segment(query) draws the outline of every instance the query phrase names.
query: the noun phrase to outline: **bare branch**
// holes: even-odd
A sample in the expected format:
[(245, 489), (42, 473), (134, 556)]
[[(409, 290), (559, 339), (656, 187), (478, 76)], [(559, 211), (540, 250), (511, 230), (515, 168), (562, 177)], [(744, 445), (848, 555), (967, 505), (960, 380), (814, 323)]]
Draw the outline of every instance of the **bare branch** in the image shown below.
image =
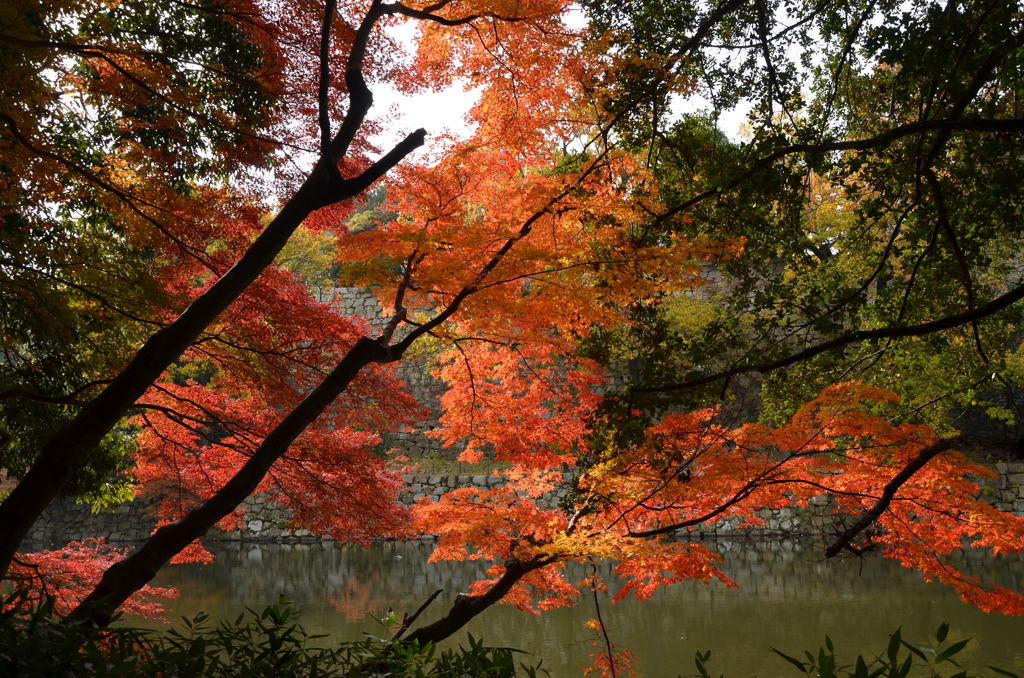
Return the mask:
[(594, 600), (597, 619), (604, 638), (608, 660), (612, 678), (617, 678), (613, 653), (611, 642), (601, 614), (600, 606), (597, 589), (597, 577), (596, 568), (591, 572), (590, 585)]
[(342, 181), (340, 192), (328, 191), (321, 194), (322, 206), (335, 203), (359, 194), (381, 178), (409, 154), (424, 143), (426, 134), (425, 130), (421, 128), (411, 133), (384, 156), (379, 159), (360, 175), (352, 179), (346, 179)]
[(362, 69), (371, 31), (383, 14), (381, 0), (373, 0), (372, 4), (356, 32), (345, 73), (345, 81), (349, 96), (349, 107), (341, 126), (331, 143), (331, 152), (330, 157), (341, 158), (345, 156), (357, 132), (361, 127), (373, 103), (373, 97), (362, 74)]
[(688, 381), (665, 385), (630, 389), (630, 393), (656, 393), (683, 390), (711, 383), (742, 374), (751, 373), (765, 374), (814, 357), (822, 353), (852, 344), (875, 339), (900, 338), (925, 335), (965, 325), (990, 316), (1010, 306), (1024, 297), (1024, 283), (988, 303), (974, 309), (938, 320), (910, 326), (855, 331), (808, 348), (781, 359), (757, 365), (744, 365)]
[(436, 23), (449, 27), (461, 26), (483, 18), (489, 18), (507, 22), (525, 21), (527, 17), (517, 16), (508, 16), (490, 12), (474, 14), (456, 18), (443, 17), (433, 13), (430, 8), (423, 10), (418, 10), (399, 3), (388, 3), (383, 6), (383, 11), (388, 14), (398, 14), (412, 18)]
[(535, 557), (525, 561), (512, 558), (505, 562), (505, 573), (482, 595), (472, 595), (458, 594), (450, 611), (442, 618), (428, 625), (414, 630), (407, 638), (405, 642), (419, 642), (421, 646), (429, 642), (438, 642), (454, 634), (473, 618), (500, 600), (528, 573), (554, 562), (555, 558)]
[(434, 592), (417, 610), (411, 617), (407, 615), (404, 619), (401, 627), (395, 635), (393, 640), (398, 641), (409, 627), (420, 615), (443, 591), (443, 589), (439, 589)]
[(320, 48), (320, 70), (318, 100), (318, 113), (321, 136), (320, 145), (320, 162), (325, 166), (331, 181), (340, 183), (341, 177), (331, 146), (331, 130), (329, 104), (330, 70), (330, 43), (331, 29), (335, 12), (336, 0), (327, 0), (322, 24)]

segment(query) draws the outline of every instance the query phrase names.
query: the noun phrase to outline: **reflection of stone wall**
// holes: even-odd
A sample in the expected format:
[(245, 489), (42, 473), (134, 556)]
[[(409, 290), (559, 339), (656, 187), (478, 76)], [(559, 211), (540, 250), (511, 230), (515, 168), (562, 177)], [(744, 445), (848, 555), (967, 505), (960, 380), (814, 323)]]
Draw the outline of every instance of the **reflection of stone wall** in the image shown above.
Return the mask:
[[(786, 600), (812, 600), (827, 596), (831, 585), (828, 579), (814, 580), (807, 570), (821, 563), (823, 542), (815, 539), (801, 540), (774, 539), (758, 541), (719, 540), (708, 547), (722, 557), (729, 567), (723, 568), (742, 588), (758, 587), (764, 594)], [(953, 562), (967, 574), (977, 578), (987, 584), (995, 584), (1017, 590), (1024, 588), (1024, 554), (1006, 554), (995, 556), (983, 549), (957, 549), (949, 555), (949, 561)], [(894, 560), (882, 557), (850, 579), (852, 585), (861, 589), (888, 589), (895, 574), (908, 571)], [(817, 586), (819, 590), (809, 590), (807, 586)]]
[[(92, 514), (87, 505), (78, 505), (71, 502), (56, 502), (47, 509), (27, 537), (27, 542), (62, 543), (88, 537), (102, 537), (114, 542), (131, 542), (144, 540), (152, 532), (157, 520), (155, 509), (158, 497), (138, 498), (110, 512)], [(765, 522), (763, 527), (740, 526), (740, 518), (728, 517), (684, 531), (680, 538), (699, 538), (725, 536), (772, 537), (786, 535), (812, 535), (832, 533), (844, 517), (836, 514), (830, 497), (823, 495), (813, 499), (808, 506), (774, 509), (760, 509), (756, 513)], [(263, 494), (245, 499), (243, 506), (247, 510), (242, 530), (225, 532), (215, 529), (206, 537), (211, 540), (282, 540), (288, 542), (317, 541), (319, 537), (304, 529), (291, 525), (291, 511)], [(492, 487), (504, 484), (504, 479), (497, 475), (483, 476), (445, 475), (403, 475), (404, 486), (399, 495), (399, 502), (408, 506), (419, 500), (436, 501), (444, 494), (461, 487)], [(998, 479), (982, 479), (982, 500), (1016, 516), (1024, 516), (1024, 463), (994, 464)], [(534, 500), (542, 508), (555, 509), (568, 490), (559, 488)], [(572, 477), (564, 474), (564, 481)]]

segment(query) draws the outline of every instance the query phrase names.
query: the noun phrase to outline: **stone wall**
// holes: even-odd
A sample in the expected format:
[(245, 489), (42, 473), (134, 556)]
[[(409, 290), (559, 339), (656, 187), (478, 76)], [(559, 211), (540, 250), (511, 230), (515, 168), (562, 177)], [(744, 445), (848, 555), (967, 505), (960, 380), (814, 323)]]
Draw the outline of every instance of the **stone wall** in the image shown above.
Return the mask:
[(987, 503), (992, 504), (998, 511), (1011, 513), (1016, 516), (1024, 516), (1024, 463), (997, 463), (991, 466), (998, 475), (997, 479), (976, 479), (983, 488), (981, 499)]
[[(403, 504), (410, 505), (426, 497), (436, 502), (443, 495), (453, 490), (468, 487), (479, 487), (484, 488), (505, 485), (505, 479), (498, 474), (488, 476), (482, 475), (475, 476), (457, 475), (411, 475), (403, 476), (405, 487), (400, 496), (400, 500)], [(551, 492), (546, 492), (531, 501), (543, 509), (555, 509), (567, 494), (568, 490), (562, 486)], [(571, 480), (573, 474), (563, 473), (563, 481)]]
[[(28, 535), (29, 548), (40, 548), (45, 544), (63, 545), (69, 541), (90, 537), (100, 537), (116, 543), (129, 543), (145, 540), (155, 527), (157, 495), (133, 500), (111, 512), (91, 513), (89, 507), (68, 502), (56, 502), (47, 509)], [(740, 526), (740, 518), (729, 517), (684, 531), (676, 536), (692, 539), (741, 536), (770, 537), (793, 535), (816, 535), (832, 532), (844, 516), (836, 514), (830, 497), (822, 494), (806, 506), (776, 509), (761, 509), (756, 513), (766, 524), (762, 527)], [(246, 510), (244, 529), (226, 532), (215, 529), (205, 537), (210, 540), (247, 541), (282, 541), (294, 543), (316, 541), (321, 538), (304, 529), (291, 526), (291, 511), (264, 495), (246, 498), (242, 505)], [(458, 475), (408, 475), (403, 477), (404, 485), (398, 501), (407, 506), (425, 498), (434, 501), (454, 489), (468, 487), (496, 487), (506, 482), (499, 474), (474, 476)], [(1024, 517), (1024, 463), (993, 464), (999, 478), (980, 480), (983, 490), (980, 498), (999, 510)], [(561, 487), (534, 500), (542, 508), (555, 509), (568, 490)], [(563, 474), (565, 480), (570, 480), (571, 474)]]
[(118, 507), (112, 511), (92, 512), (90, 505), (64, 500), (56, 500), (48, 506), (24, 539), (30, 550), (41, 544), (63, 545), (70, 541), (76, 541), (87, 538), (103, 538), (115, 543), (143, 541), (154, 530), (158, 520), (157, 506), (163, 497), (159, 495), (139, 497)]
[[(31, 544), (59, 544), (88, 537), (102, 537), (114, 542), (134, 542), (143, 540), (151, 534), (157, 522), (156, 506), (160, 496), (149, 496), (128, 503), (111, 512), (92, 513), (89, 506), (57, 501), (49, 507), (26, 538)], [(774, 536), (788, 534), (819, 534), (830, 531), (841, 518), (836, 516), (830, 497), (823, 496), (815, 499), (810, 506), (778, 509), (761, 509), (757, 514), (766, 522), (764, 527), (740, 527), (738, 518), (726, 518), (690, 529), (679, 537), (686, 538), (729, 536)], [(427, 417), (406, 431), (390, 434), (385, 442), (414, 460), (423, 455), (437, 456), (441, 450), (440, 441), (427, 434), (438, 427), (439, 399), (446, 388), (429, 374), (428, 356), (400, 362), (397, 376), (406, 383), (412, 395), (428, 413)], [(320, 538), (310, 532), (290, 526), (291, 512), (265, 495), (247, 498), (242, 506), (247, 510), (244, 529), (227, 532), (215, 530), (206, 538), (221, 540), (261, 540), (314, 541)], [(993, 464), (999, 478), (982, 480), (982, 499), (1002, 511), (1024, 516), (1024, 463)], [(408, 475), (398, 501), (406, 505), (425, 497), (436, 498), (459, 487), (500, 485), (505, 481), (498, 476), (432, 475)], [(363, 287), (323, 288), (319, 293), (320, 301), (335, 303), (345, 314), (365, 319), (371, 332), (380, 331), (384, 324), (380, 306), (371, 292)], [(567, 492), (564, 488), (536, 499), (543, 508), (555, 508)], [(718, 272), (704, 270), (711, 286), (724, 284), (713, 276)], [(454, 457), (459, 449), (446, 451)]]
[[(383, 439), (389, 449), (396, 448), (404, 455), (414, 460), (422, 456), (437, 457), (443, 454), (454, 460), (461, 451), (460, 447), (442, 451), (441, 441), (426, 434), (439, 427), (440, 397), (446, 390), (444, 384), (430, 374), (429, 356), (422, 356), (412, 359), (402, 359), (397, 368), (397, 377), (406, 384), (409, 392), (427, 413), (424, 419), (415, 423), (406, 430), (386, 433)], [(370, 289), (357, 287), (322, 288), (318, 293), (321, 302), (336, 304), (341, 311), (347, 315), (365, 320), (374, 334), (383, 330), (386, 320), (382, 315), (382, 309)], [(396, 336), (401, 336), (404, 328), (399, 328)]]

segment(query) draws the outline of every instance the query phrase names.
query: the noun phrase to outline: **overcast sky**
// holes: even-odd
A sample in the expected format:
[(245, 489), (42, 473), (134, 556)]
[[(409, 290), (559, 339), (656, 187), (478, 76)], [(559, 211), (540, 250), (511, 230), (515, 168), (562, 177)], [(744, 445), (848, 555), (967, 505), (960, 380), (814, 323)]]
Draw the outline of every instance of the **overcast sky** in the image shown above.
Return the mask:
[[(466, 115), (478, 97), (478, 91), (467, 91), (459, 84), (440, 92), (426, 92), (411, 96), (398, 94), (394, 88), (385, 83), (377, 83), (372, 86), (374, 95), (374, 114), (379, 115), (393, 107), (398, 116), (385, 132), (374, 140), (386, 151), (412, 131), (420, 127), (425, 128), (428, 134), (427, 149), (432, 137), (447, 133), (463, 137), (468, 136), (471, 130), (466, 121)], [(721, 115), (719, 126), (732, 140), (739, 140), (740, 125), (745, 121), (749, 107), (743, 106)], [(415, 32), (415, 22), (408, 23), (387, 29), (392, 36), (411, 47)], [(709, 102), (698, 96), (677, 103), (672, 107), (680, 113), (698, 110), (706, 107)], [(574, 28), (582, 25), (582, 14), (576, 12), (569, 15), (567, 23)]]

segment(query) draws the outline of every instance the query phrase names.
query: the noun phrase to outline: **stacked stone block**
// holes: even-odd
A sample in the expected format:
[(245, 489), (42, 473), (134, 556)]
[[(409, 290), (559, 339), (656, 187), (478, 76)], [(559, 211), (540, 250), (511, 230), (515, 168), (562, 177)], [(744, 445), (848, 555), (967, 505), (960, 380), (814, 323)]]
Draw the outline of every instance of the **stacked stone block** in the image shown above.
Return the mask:
[[(49, 507), (30, 532), (27, 540), (33, 547), (43, 544), (62, 544), (83, 538), (100, 537), (115, 543), (141, 542), (150, 535), (156, 524), (156, 505), (159, 495), (135, 499), (111, 512), (91, 513), (89, 507), (68, 502), (56, 502)], [(758, 509), (755, 513), (764, 522), (763, 526), (742, 525), (739, 517), (728, 517), (678, 532), (677, 538), (692, 539), (747, 536), (759, 538), (832, 533), (848, 516), (836, 514), (831, 496), (819, 495), (806, 506)], [(266, 495), (255, 495), (242, 502), (246, 512), (241, 529), (229, 531), (211, 530), (206, 540), (310, 542), (322, 539), (310, 531), (291, 525), (292, 512)], [(398, 502), (408, 507), (418, 501), (437, 501), (444, 495), (456, 489), (470, 487), (490, 488), (504, 485), (506, 481), (499, 475), (412, 475), (403, 476), (404, 486), (399, 494)], [(992, 465), (998, 477), (979, 480), (983, 490), (980, 498), (999, 510), (1017, 516), (1024, 516), (1024, 462)], [(556, 509), (569, 490), (563, 485), (530, 501), (545, 509)], [(563, 475), (563, 483), (571, 480), (571, 473)]]
[[(101, 537), (113, 542), (135, 542), (144, 540), (151, 534), (157, 522), (156, 505), (159, 495), (133, 500), (111, 512), (92, 513), (89, 506), (63, 501), (53, 502), (27, 536), (29, 543), (61, 544), (89, 537)], [(727, 517), (680, 532), (680, 539), (728, 536), (747, 536), (766, 537), (801, 534), (819, 534), (831, 532), (844, 517), (836, 515), (831, 497), (823, 495), (813, 499), (808, 506), (757, 510), (764, 526), (744, 526), (738, 517)], [(427, 433), (439, 427), (439, 400), (445, 389), (444, 384), (430, 375), (427, 357), (402, 361), (397, 374), (407, 385), (411, 394), (428, 414), (410, 430), (389, 434), (385, 442), (414, 460), (424, 455), (434, 457), (441, 453), (441, 442)], [(291, 526), (292, 513), (288, 509), (266, 496), (257, 495), (242, 502), (246, 513), (243, 528), (230, 531), (213, 530), (206, 538), (217, 540), (313, 541), (320, 538), (309, 531)], [(1024, 463), (998, 463), (991, 466), (998, 477), (977, 479), (982, 488), (981, 499), (993, 505), (997, 510), (1019, 516), (1024, 515)], [(406, 484), (398, 500), (406, 506), (421, 500), (435, 501), (456, 488), (498, 486), (506, 482), (499, 476), (433, 475), (410, 475), (402, 477)], [(381, 330), (385, 323), (380, 306), (370, 290), (356, 287), (323, 288), (319, 293), (320, 301), (336, 304), (346, 315), (364, 318), (371, 336)], [(542, 508), (555, 509), (568, 491), (561, 487), (534, 500)], [(710, 287), (724, 284), (719, 271), (705, 269), (704, 274)], [(448, 452), (457, 456), (457, 449)]]
[[(401, 503), (408, 505), (427, 499), (437, 501), (445, 494), (456, 489), (471, 487), (490, 488), (504, 485), (506, 481), (499, 475), (408, 475), (402, 477), (406, 485), (400, 495)], [(555, 509), (568, 492), (568, 488), (562, 486), (531, 500), (542, 509)], [(573, 474), (563, 473), (563, 481), (570, 481)]]
[[(425, 456), (435, 458), (445, 453), (440, 440), (426, 434), (439, 427), (440, 398), (446, 390), (443, 383), (431, 375), (427, 356), (402, 360), (397, 369), (397, 377), (406, 384), (409, 392), (426, 413), (426, 417), (415, 423), (407, 430), (386, 433), (384, 437), (387, 446), (414, 460)], [(357, 287), (323, 288), (319, 293), (320, 302), (335, 304), (346, 315), (366, 320), (371, 337), (382, 331), (387, 319), (382, 316), (382, 309), (370, 289)], [(461, 449), (452, 447), (446, 454), (453, 459), (457, 457)], [(400, 337), (405, 329), (400, 327), (395, 336)]]
[(1011, 513), (1016, 516), (1024, 515), (1024, 463), (996, 463), (991, 467), (997, 474), (997, 478), (976, 478), (975, 480), (983, 489), (979, 498), (1003, 513)]
[(159, 494), (130, 501), (110, 511), (92, 512), (89, 504), (77, 504), (73, 501), (59, 500), (49, 505), (26, 536), (27, 542), (63, 544), (88, 538), (104, 538), (112, 542), (134, 542), (146, 539), (154, 530), (158, 520), (157, 505), (163, 498)]

